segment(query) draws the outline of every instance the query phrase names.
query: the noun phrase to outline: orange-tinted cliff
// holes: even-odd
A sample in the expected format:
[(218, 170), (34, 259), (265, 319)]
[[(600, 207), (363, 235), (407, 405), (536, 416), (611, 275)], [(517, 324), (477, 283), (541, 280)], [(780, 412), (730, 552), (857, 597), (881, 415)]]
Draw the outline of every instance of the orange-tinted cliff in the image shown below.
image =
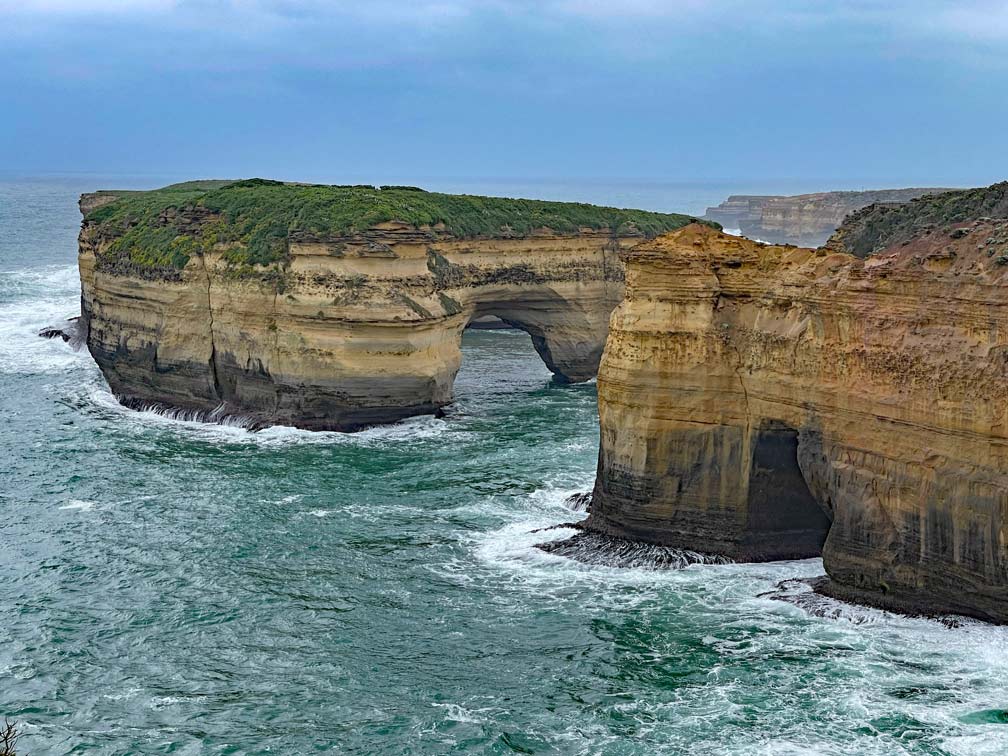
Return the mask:
[(626, 297), (614, 312), (598, 379), (601, 429), (600, 461), (588, 527), (602, 533), (749, 560), (766, 560), (822, 554), (835, 594), (901, 609), (962, 613), (1008, 622), (1008, 222), (988, 219), (962, 222), (884, 248), (866, 260), (842, 253), (756, 244), (695, 224), (639, 245), (626, 253)]

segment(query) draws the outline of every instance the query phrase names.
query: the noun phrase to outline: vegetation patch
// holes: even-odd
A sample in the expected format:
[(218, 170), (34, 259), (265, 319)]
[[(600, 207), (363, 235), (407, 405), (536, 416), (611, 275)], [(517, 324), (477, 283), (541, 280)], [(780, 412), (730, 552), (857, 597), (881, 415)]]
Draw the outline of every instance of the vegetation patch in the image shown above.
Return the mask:
[[(506, 238), (526, 236), (543, 227), (561, 234), (575, 234), (581, 229), (650, 237), (681, 227), (695, 219), (685, 215), (595, 206), (590, 204), (433, 193), (411, 186), (340, 186), (295, 184), (261, 179), (235, 181), (194, 181), (143, 192), (107, 192), (117, 198), (88, 212), (84, 221), (104, 240), (111, 240), (104, 253), (132, 266), (166, 272), (183, 268), (191, 257), (221, 247), (229, 264), (247, 275), (259, 268), (286, 260), (292, 234), (336, 243), (341, 238), (353, 236), (384, 222), (397, 221), (416, 227), (437, 227), (441, 236), (462, 239)], [(335, 245), (332, 252), (339, 254), (343, 250)]]
[(450, 316), (458, 314), (462, 311), (462, 307), (460, 303), (451, 297), (439, 291), (438, 296), (446, 314)]
[(875, 204), (851, 214), (840, 227), (827, 244), (831, 248), (846, 251), (859, 257), (865, 257), (887, 248), (939, 230), (946, 234), (950, 226), (984, 218), (995, 219), (1008, 219), (1008, 182), (1001, 182), (990, 187), (946, 192), (924, 196), (903, 204)]
[(424, 307), (406, 294), (398, 293), (397, 298), (405, 305), (414, 312), (423, 318), (428, 319), (432, 319), (434, 316), (431, 311)]
[(5, 718), (3, 726), (0, 729), (0, 756), (17, 756), (16, 748), (20, 735), (16, 725)]

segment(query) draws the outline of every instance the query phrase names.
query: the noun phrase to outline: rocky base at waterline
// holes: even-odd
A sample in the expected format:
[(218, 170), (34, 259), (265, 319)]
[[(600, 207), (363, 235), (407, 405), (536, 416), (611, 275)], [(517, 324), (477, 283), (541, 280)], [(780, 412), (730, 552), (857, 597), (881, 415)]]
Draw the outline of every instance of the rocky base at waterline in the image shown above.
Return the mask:
[(913, 596), (906, 593), (896, 594), (889, 594), (871, 590), (862, 590), (833, 581), (827, 574), (808, 581), (815, 595), (854, 605), (865, 606), (906, 616), (933, 619), (949, 626), (956, 626), (971, 620), (977, 620), (1004, 625), (1004, 620), (996, 613), (986, 613), (975, 608), (975, 602), (971, 602), (967, 595), (958, 605), (943, 598), (937, 600), (924, 590)]
[(903, 600), (888, 601), (871, 592), (860, 592), (837, 585), (825, 575), (812, 578), (794, 578), (779, 582), (774, 590), (759, 594), (759, 597), (791, 604), (813, 616), (836, 620), (841, 619), (857, 624), (870, 623), (878, 619), (878, 615), (870, 610), (877, 610), (908, 617), (934, 620), (948, 627), (959, 627), (978, 619), (963, 615), (950, 613), (947, 608), (938, 608), (927, 602), (915, 603)]
[(159, 405), (188, 411), (240, 416), (262, 425), (286, 425), (313, 430), (350, 430), (436, 412), (452, 401), (452, 384), (461, 362), (460, 342), (463, 329), (488, 317), (528, 332), (539, 355), (560, 382), (581, 382), (595, 377), (607, 333), (609, 315), (622, 296), (623, 270), (618, 251), (691, 221), (687, 216), (555, 202), (435, 194), (411, 187), (307, 186), (255, 179), (235, 182), (191, 182), (148, 192), (104, 192), (80, 198), (83, 221), (79, 238), (83, 328), (90, 351), (114, 393), (131, 406)]
[[(732, 561), (721, 556), (638, 542), (594, 532), (584, 531), (567, 538), (535, 544), (537, 548), (547, 553), (572, 559), (585, 564), (617, 568), (680, 569), (693, 564), (726, 564)], [(569, 524), (560, 527), (573, 527)]]

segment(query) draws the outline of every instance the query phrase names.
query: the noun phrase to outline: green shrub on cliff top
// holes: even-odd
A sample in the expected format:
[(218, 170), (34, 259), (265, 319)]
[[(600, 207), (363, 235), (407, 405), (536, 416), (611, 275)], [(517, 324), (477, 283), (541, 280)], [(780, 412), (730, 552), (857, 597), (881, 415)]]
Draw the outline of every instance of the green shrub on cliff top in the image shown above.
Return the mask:
[(1002, 182), (983, 188), (950, 191), (924, 196), (903, 204), (878, 204), (870, 205), (848, 216), (828, 243), (859, 257), (865, 257), (891, 246), (908, 241), (927, 233), (948, 228), (956, 224), (983, 218), (1002, 219), (1008, 218), (1008, 182)]
[(227, 245), (227, 260), (240, 269), (284, 260), (290, 235), (296, 233), (325, 239), (360, 232), (383, 222), (396, 221), (419, 227), (443, 225), (445, 233), (457, 238), (495, 238), (526, 235), (543, 226), (560, 233), (574, 233), (580, 228), (639, 234), (650, 237), (685, 225), (694, 219), (684, 215), (620, 209), (576, 203), (433, 193), (410, 187), (337, 186), (290, 184), (260, 178), (231, 182), (189, 182), (151, 191), (116, 193), (119, 199), (87, 214), (87, 222), (96, 226), (103, 237), (112, 239), (106, 252), (141, 268), (180, 270), (192, 255), (211, 249), (216, 243)]

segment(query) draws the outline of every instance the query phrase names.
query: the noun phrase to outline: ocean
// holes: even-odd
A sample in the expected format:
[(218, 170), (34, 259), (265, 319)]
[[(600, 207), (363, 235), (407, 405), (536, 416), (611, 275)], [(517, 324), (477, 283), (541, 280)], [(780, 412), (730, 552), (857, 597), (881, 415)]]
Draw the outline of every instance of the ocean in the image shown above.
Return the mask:
[[(524, 333), (467, 331), (456, 401), (445, 418), (423, 417), (351, 435), (213, 425), (119, 407), (88, 354), (35, 333), (80, 312), (76, 266), (77, 194), (100, 187), (156, 186), (170, 178), (0, 177), (0, 714), (19, 724), (24, 752), (31, 754), (675, 754), (1008, 754), (1008, 630), (970, 621), (955, 626), (814, 599), (788, 580), (822, 574), (820, 560), (750, 565), (696, 565), (680, 570), (589, 566), (536, 550), (535, 542), (571, 535), (571, 530), (532, 531), (584, 516), (566, 507), (567, 496), (591, 489), (598, 447), (595, 385), (555, 385)], [(699, 213), (734, 192), (810, 191), (818, 187), (789, 186), (445, 181), (430, 188), (582, 200)]]

